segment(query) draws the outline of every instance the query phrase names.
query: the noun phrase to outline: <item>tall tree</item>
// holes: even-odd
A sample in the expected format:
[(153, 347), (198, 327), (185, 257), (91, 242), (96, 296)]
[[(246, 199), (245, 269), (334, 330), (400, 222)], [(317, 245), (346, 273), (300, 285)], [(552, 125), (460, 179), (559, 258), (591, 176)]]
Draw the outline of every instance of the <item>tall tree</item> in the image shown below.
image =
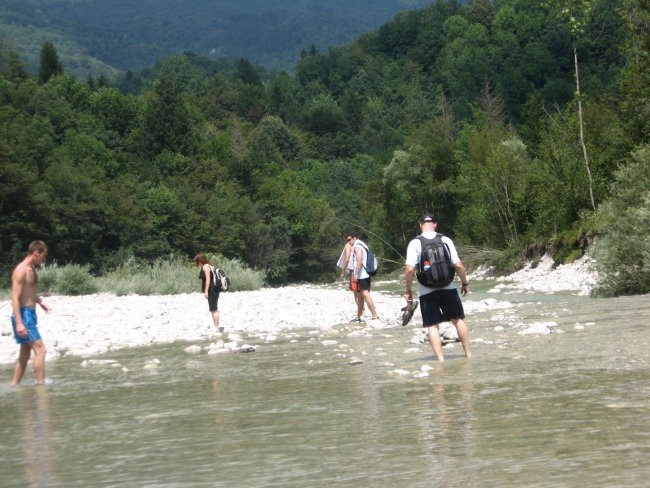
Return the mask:
[(647, 140), (650, 130), (650, 89), (650, 7), (647, 1), (639, 0), (624, 0), (625, 8), (623, 12), (624, 19), (628, 27), (629, 34), (624, 46), (624, 52), (627, 58), (626, 65), (622, 73), (621, 90), (624, 96), (622, 107), (627, 124), (629, 132), (636, 143)]
[(582, 101), (582, 95), (580, 89), (580, 81), (578, 57), (577, 43), (583, 35), (588, 24), (592, 8), (592, 0), (548, 0), (547, 5), (555, 15), (558, 18), (568, 23), (571, 34), (571, 38), (573, 54), (573, 60), (575, 75), (575, 91), (578, 113), (580, 143), (582, 150), (582, 154), (585, 167), (589, 182), (589, 190), (592, 209), (596, 210), (593, 188), (593, 180), (585, 140), (585, 134)]
[(237, 69), (234, 75), (234, 80), (239, 80), (246, 84), (249, 84), (257, 86), (261, 86), (262, 84), (261, 80), (257, 72), (252, 64), (246, 59), (242, 58), (241, 57), (237, 65)]
[(169, 79), (162, 76), (155, 85), (153, 93), (144, 110), (143, 116), (144, 142), (149, 145), (144, 150), (156, 154), (166, 149), (172, 152), (186, 154), (191, 146), (191, 135), (192, 129), (188, 112), (180, 96)]
[(56, 50), (53, 44), (49, 42), (45, 42), (42, 47), (40, 55), (39, 78), (39, 82), (42, 84), (46, 83), (52, 77), (63, 73), (63, 67)]

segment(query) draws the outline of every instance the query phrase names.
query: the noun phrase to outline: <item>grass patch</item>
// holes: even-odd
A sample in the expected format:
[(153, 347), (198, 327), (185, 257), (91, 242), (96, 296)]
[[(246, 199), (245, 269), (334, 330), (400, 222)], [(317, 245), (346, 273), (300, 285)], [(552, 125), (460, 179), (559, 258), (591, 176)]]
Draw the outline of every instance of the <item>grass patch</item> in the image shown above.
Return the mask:
[[(91, 274), (88, 267), (74, 264), (60, 266), (55, 262), (39, 270), (39, 292), (50, 293), (62, 295), (81, 295), (99, 293), (110, 293), (118, 296), (131, 295), (167, 295), (200, 292), (199, 269), (185, 257), (175, 255), (149, 263), (130, 257), (125, 262), (103, 275), (98, 277)], [(216, 266), (223, 270), (230, 279), (231, 286), (228, 291), (248, 291), (264, 287), (266, 275), (263, 271), (250, 269), (241, 261), (236, 259), (232, 260), (219, 255), (210, 255), (209, 260)], [(10, 290), (6, 290), (6, 295), (10, 298)]]
[(39, 273), (39, 291), (44, 292), (53, 293), (63, 295), (84, 295), (96, 293), (99, 289), (95, 279), (91, 274), (89, 270), (89, 266), (85, 266), (73, 264), (70, 265), (60, 266), (55, 262), (53, 264), (44, 267)]

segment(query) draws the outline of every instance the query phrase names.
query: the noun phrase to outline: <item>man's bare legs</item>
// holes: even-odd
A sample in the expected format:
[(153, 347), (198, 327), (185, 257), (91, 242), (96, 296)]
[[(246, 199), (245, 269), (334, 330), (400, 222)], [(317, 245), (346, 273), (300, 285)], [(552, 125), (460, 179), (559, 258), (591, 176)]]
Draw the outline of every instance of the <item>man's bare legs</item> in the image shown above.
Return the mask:
[[(444, 357), (442, 347), (442, 342), (439, 331), (439, 324), (428, 327), (428, 338), (435, 355), (439, 362), (444, 362)], [(456, 328), (457, 332), (465, 353), (466, 358), (471, 358), (472, 356), (470, 348), (469, 331), (463, 319), (452, 319), (452, 322)]]
[(428, 327), (428, 338), (432, 348), (436, 357), (439, 362), (444, 362), (444, 355), (443, 355), (441, 338), (439, 332), (439, 324)]
[(28, 362), (30, 358), (32, 350), (34, 351), (34, 364), (35, 384), (45, 384), (45, 362), (46, 348), (42, 340), (38, 340), (33, 342), (21, 344), (20, 348), (19, 357), (16, 364), (11, 384), (15, 385), (19, 384), (26, 370)]
[(452, 322), (456, 328), (458, 336), (460, 340), (464, 350), (466, 358), (471, 358), (472, 354), (470, 350), (470, 342), (468, 329), (466, 324), (463, 319), (452, 319)]
[(375, 307), (374, 302), (368, 290), (363, 290), (357, 293), (360, 295), (360, 299), (357, 301), (358, 309), (358, 318), (361, 318), (363, 312), (363, 308), (364, 302), (368, 307), (374, 319), (378, 318)]
[(361, 318), (363, 314), (364, 310), (364, 302), (365, 304), (363, 297), (360, 292), (354, 292), (355, 303), (357, 304), (358, 312), (358, 318)]
[(30, 344), (21, 344), (20, 347), (19, 356), (15, 366), (14, 373), (11, 384), (15, 385), (19, 384), (24, 374), (27, 367), (28, 362), (30, 358), (32, 349)]
[(359, 291), (355, 291), (354, 293), (355, 297), (355, 301), (357, 305), (357, 318), (360, 322), (361, 320), (363, 315), (364, 307), (364, 302), (363, 297)]

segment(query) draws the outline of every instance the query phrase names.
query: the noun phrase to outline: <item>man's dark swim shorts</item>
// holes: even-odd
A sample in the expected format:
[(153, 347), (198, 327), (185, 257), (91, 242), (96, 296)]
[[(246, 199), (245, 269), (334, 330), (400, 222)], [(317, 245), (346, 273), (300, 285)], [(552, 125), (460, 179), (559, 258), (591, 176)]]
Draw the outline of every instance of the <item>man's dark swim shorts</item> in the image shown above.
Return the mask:
[(459, 295), (457, 289), (441, 289), (426, 294), (419, 297), (420, 301), (420, 305), (423, 322), (423, 327), (429, 327), (453, 319), (464, 319), (464, 309)]

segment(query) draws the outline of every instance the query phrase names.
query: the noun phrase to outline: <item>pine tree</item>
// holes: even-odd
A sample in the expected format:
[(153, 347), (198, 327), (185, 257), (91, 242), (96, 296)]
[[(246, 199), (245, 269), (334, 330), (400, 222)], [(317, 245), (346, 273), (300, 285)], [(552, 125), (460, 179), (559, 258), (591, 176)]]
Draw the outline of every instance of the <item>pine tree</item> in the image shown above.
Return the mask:
[(53, 44), (49, 42), (45, 42), (42, 47), (40, 57), (39, 78), (39, 82), (42, 84), (46, 83), (52, 77), (63, 73), (63, 67)]

